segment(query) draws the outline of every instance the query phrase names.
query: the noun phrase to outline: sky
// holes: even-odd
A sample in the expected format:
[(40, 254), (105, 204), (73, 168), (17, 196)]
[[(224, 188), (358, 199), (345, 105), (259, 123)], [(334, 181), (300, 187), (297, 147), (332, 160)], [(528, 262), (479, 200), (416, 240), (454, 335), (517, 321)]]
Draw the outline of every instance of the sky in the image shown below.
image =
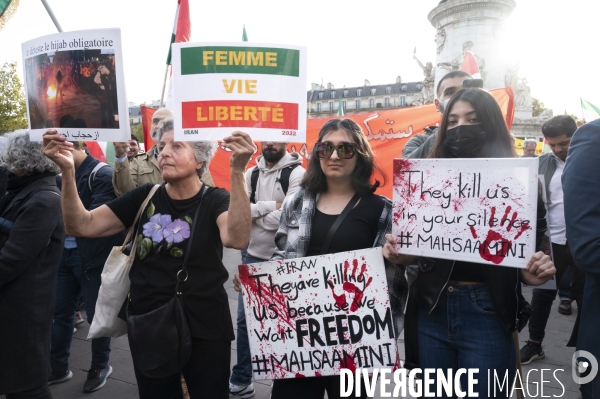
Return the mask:
[[(367, 2), (327, 0), (280, 1), (270, 0), (235, 0), (219, 1), (189, 0), (192, 30), (191, 42), (240, 42), (244, 24), (250, 42), (300, 45), (308, 47), (308, 83), (332, 83), (337, 87), (361, 86), (366, 78), (373, 84), (393, 83), (399, 74), (405, 82), (423, 80), (422, 71), (412, 57), (415, 46), (419, 60), (435, 62), (435, 30), (426, 17), (440, 0), (371, 0)], [(600, 65), (600, 51), (595, 47), (600, 4), (599, 0), (516, 0), (517, 7), (506, 22), (506, 38), (501, 50), (520, 66), (520, 77), (527, 77), (532, 95), (540, 100), (556, 114), (565, 112), (581, 116), (580, 97), (600, 107), (600, 79), (593, 76)], [(84, 0), (47, 0), (64, 31), (119, 27), (122, 33), (125, 80), (128, 101), (138, 103), (160, 99), (177, 0), (105, 0), (99, 2)], [(0, 32), (0, 64), (17, 60), (22, 77), (21, 43), (57, 31), (40, 0), (21, 0), (16, 13)]]

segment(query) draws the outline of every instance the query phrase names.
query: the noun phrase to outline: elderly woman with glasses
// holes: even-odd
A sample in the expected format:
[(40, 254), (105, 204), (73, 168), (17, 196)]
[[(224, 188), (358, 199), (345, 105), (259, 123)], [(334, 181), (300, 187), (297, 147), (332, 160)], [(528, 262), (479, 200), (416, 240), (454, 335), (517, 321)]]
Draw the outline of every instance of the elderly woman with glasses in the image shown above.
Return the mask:
[[(182, 291), (183, 304), (192, 340), (190, 360), (182, 368), (191, 398), (228, 398), (231, 345), (234, 336), (227, 295), (223, 285), (228, 279), (228, 274), (222, 262), (223, 246), (240, 249), (247, 245), (251, 224), (250, 204), (245, 185), (245, 171), (249, 160), (256, 148), (247, 133), (236, 132), (223, 140), (223, 146), (233, 152), (230, 163), (231, 191), (212, 187), (205, 188), (200, 178), (215, 153), (216, 142), (187, 142), (174, 139), (174, 121), (170, 116), (163, 121), (157, 141), (159, 167), (165, 182), (159, 187), (142, 213), (136, 232), (137, 239), (135, 257), (129, 276), (131, 283), (129, 308), (136, 315), (146, 315), (166, 305), (173, 299), (178, 275), (188, 250), (187, 275)], [(63, 174), (63, 192), (62, 205), (67, 233), (74, 236), (87, 237), (107, 236), (131, 227), (139, 209), (154, 185), (147, 184), (134, 189), (113, 201), (90, 211), (84, 209), (76, 191), (71, 144), (53, 129), (44, 134), (44, 153), (59, 165)], [(134, 366), (140, 398), (181, 398), (180, 372), (165, 377), (149, 376), (142, 363), (134, 358)], [(159, 350), (163, 342), (152, 342), (146, 350), (149, 355)], [(193, 221), (197, 213), (197, 224)]]
[(41, 153), (41, 142), (31, 142), (27, 130), (6, 134), (0, 152), (0, 167), (8, 172), (7, 194), (0, 200), (0, 299), (0, 395), (6, 394), (7, 399), (18, 398), (46, 399), (51, 397), (47, 384), (50, 359), (50, 344), (55, 302), (56, 281), (63, 248), (64, 228), (60, 204), (60, 192), (56, 184), (56, 176), (59, 171), (58, 167)]
[[(334, 119), (325, 123), (320, 132), (310, 158), (308, 169), (301, 183), (302, 188), (284, 203), (280, 225), (275, 238), (277, 249), (271, 260), (288, 259), (364, 249), (385, 245), (385, 235), (391, 233), (392, 219), (392, 205), (391, 200), (373, 193), (380, 182), (370, 180), (376, 171), (385, 177), (374, 161), (374, 154), (360, 127), (351, 119)], [(271, 399), (323, 399), (325, 391), (331, 399), (340, 398), (340, 378), (335, 376), (274, 380)], [(396, 333), (402, 329), (401, 316), (407, 293), (403, 269), (387, 261), (386, 267), (390, 296), (390, 302), (395, 320)], [(327, 248), (322, 247), (332, 226), (349, 203), (351, 209), (337, 229)], [(237, 289), (241, 288), (237, 274), (234, 283)], [(364, 386), (359, 397), (366, 398)]]

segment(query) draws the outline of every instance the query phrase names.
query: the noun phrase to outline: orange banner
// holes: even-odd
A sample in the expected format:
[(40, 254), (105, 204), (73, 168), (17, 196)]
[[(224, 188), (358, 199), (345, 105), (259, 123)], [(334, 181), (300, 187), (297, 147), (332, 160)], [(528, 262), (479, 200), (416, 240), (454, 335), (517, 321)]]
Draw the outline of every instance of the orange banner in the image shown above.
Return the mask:
[(145, 151), (148, 151), (151, 147), (155, 145), (155, 142), (152, 140), (151, 135), (152, 118), (157, 109), (148, 107), (144, 105), (140, 105), (140, 110), (142, 122), (143, 135), (144, 145)]
[[(401, 157), (402, 150), (406, 142), (415, 135), (422, 133), (425, 127), (441, 122), (441, 116), (432, 104), (423, 106), (373, 112), (351, 115), (345, 117), (353, 120), (360, 125), (375, 153), (375, 160), (387, 176), (387, 184), (377, 190), (378, 194), (392, 198), (392, 183), (393, 159)], [(307, 162), (322, 126), (326, 121), (333, 118), (312, 118), (307, 120), (307, 143), (289, 143), (287, 149), (298, 152), (303, 157), (303, 167), (307, 169)], [(230, 155), (220, 145), (210, 165), (210, 171), (216, 186), (230, 189), (229, 164)], [(513, 101), (509, 91), (504, 88), (490, 91), (498, 102), (506, 119), (511, 121), (514, 111)], [(261, 154), (259, 152), (251, 160), (250, 167), (255, 165), (254, 158)], [(374, 176), (383, 184), (382, 177)]]

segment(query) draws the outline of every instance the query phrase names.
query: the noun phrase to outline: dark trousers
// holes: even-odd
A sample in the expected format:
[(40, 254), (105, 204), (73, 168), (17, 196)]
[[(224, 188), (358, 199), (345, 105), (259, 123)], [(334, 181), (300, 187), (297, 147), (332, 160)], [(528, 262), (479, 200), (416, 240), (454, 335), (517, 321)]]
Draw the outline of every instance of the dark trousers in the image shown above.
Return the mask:
[[(324, 377), (296, 378), (288, 379), (274, 380), (271, 395), (271, 399), (323, 399), (326, 391), (329, 399), (336, 399), (340, 398), (340, 376), (326, 376)], [(366, 399), (367, 395), (365, 391), (364, 381), (361, 378), (361, 396), (355, 396), (353, 391), (350, 397)]]
[[(92, 323), (101, 282), (102, 266), (84, 272), (78, 249), (74, 249), (64, 249), (59, 268), (57, 280), (56, 303), (52, 332), (51, 351), (51, 366), (53, 371), (58, 373), (67, 371), (74, 326), (74, 315), (82, 295), (83, 296), (88, 323)], [(92, 349), (92, 369), (102, 369), (107, 366), (110, 352), (110, 338), (96, 338), (91, 341)]]
[[(529, 339), (538, 342), (542, 342), (545, 336), (545, 329), (551, 310), (553, 302), (557, 294), (557, 290), (539, 289), (533, 289), (532, 302), (532, 313), (529, 320)], [(568, 245), (563, 245), (552, 243), (553, 260), (557, 271), (555, 276), (557, 288), (560, 285), (563, 275), (569, 266), (572, 271), (572, 281), (570, 289), (570, 299), (580, 300), (582, 296), (583, 287), (581, 280), (585, 276), (578, 271), (576, 266), (573, 261)]]
[(10, 393), (6, 394), (6, 399), (52, 399), (52, 396), (48, 388), (47, 384), (42, 385), (42, 386), (32, 389), (15, 393)]
[[(229, 384), (231, 349), (231, 342), (216, 342), (192, 338), (192, 353), (189, 361), (182, 371), (191, 399), (229, 399)], [(181, 372), (165, 378), (152, 378), (145, 376), (139, 371), (134, 362), (134, 369), (138, 386), (140, 399), (182, 399)]]

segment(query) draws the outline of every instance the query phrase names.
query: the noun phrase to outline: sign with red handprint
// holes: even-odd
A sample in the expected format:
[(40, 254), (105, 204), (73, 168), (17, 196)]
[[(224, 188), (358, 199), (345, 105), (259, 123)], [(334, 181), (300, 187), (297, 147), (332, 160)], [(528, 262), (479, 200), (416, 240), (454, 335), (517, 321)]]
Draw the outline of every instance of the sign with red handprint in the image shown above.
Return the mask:
[(255, 380), (311, 377), (339, 375), (341, 369), (368, 369), (399, 366), (396, 338), (381, 247), (362, 250), (287, 260), (264, 262), (239, 266), (253, 372)]
[(504, 266), (524, 268), (535, 250), (538, 184), (538, 158), (509, 159), (394, 159), (394, 211), (393, 234), (397, 243), (396, 248), (399, 253)]

